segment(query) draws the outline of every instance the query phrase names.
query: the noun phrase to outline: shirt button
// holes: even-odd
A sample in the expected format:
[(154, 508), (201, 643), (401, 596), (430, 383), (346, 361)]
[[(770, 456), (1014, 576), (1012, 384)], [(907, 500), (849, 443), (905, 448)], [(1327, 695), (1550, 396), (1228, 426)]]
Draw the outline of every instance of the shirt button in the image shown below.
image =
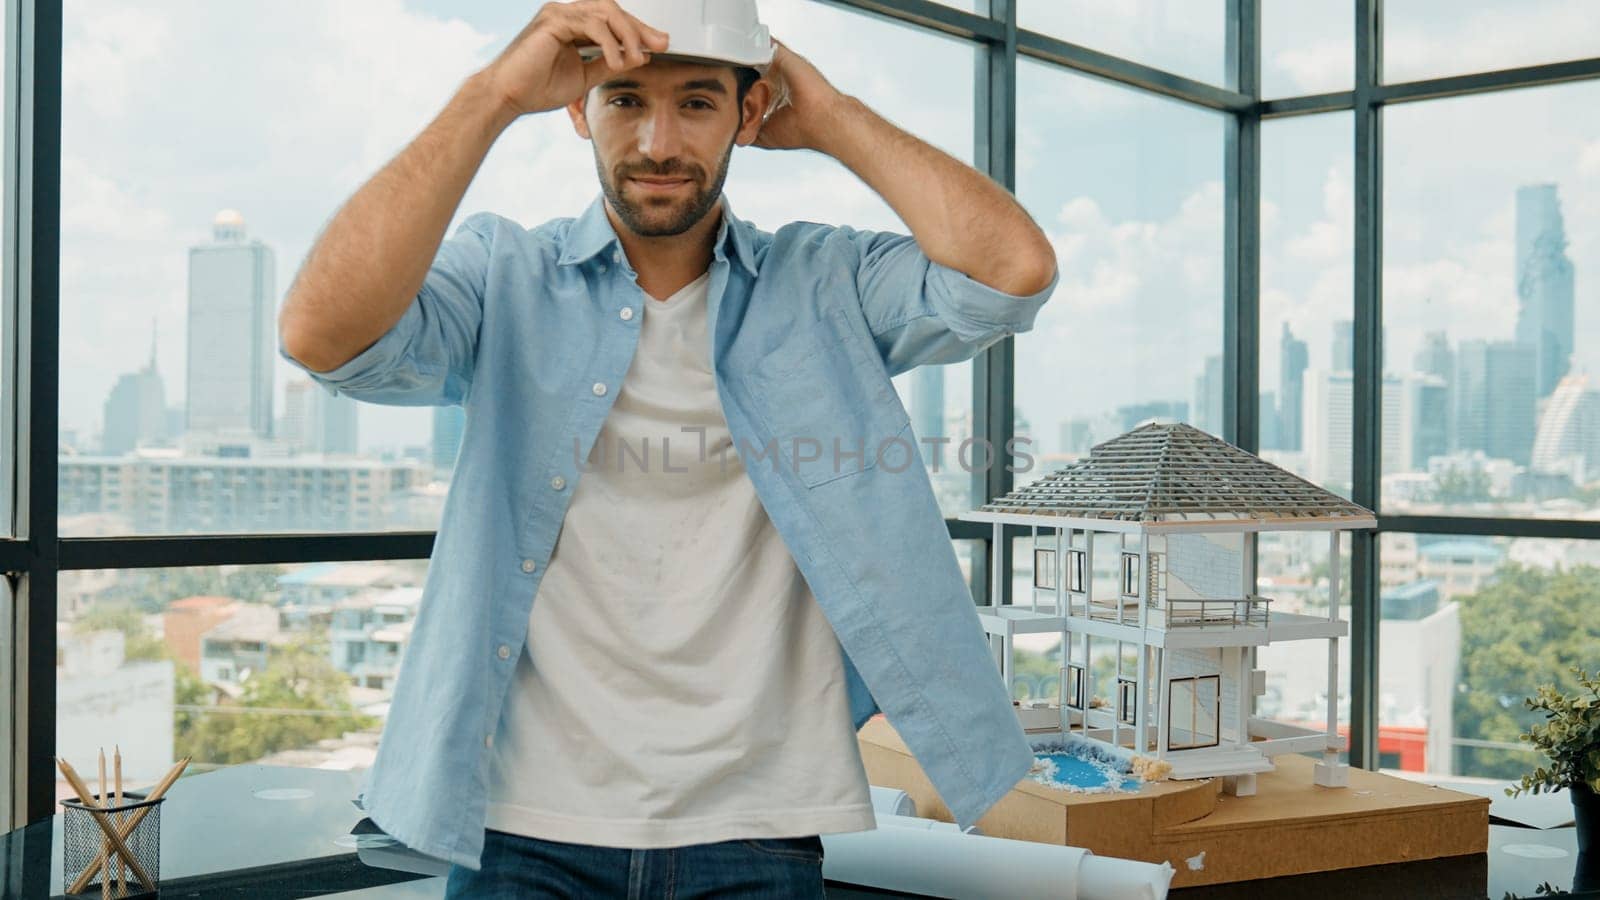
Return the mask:
[(615, 263), (620, 263), (621, 257), (620, 249), (614, 249), (612, 256), (612, 261)]
[(608, 270), (608, 265), (602, 262), (597, 267), (599, 272), (603, 273)]
[(557, 491), (564, 489), (566, 483), (564, 477), (557, 475), (551, 479), (550, 486)]
[(625, 307), (619, 311), (619, 315), (622, 320), (627, 321), (633, 319), (634, 312), (631, 307)]
[(510, 651), (508, 645), (500, 645), (496, 651), (499, 658), (503, 660), (508, 659), (510, 655)]
[(521, 564), (522, 571), (526, 573), (531, 573), (535, 571), (536, 567), (535, 561), (531, 559), (524, 559)]
[(604, 396), (607, 390), (606, 385), (603, 383), (596, 382), (591, 389), (595, 396)]
[(485, 747), (492, 747), (493, 741), (493, 735), (491, 734), (485, 736)]

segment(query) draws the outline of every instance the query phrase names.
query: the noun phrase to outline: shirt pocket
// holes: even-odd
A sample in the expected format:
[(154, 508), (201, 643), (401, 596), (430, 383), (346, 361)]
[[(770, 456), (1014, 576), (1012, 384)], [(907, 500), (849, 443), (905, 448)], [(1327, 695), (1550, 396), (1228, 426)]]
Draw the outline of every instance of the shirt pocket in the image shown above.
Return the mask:
[(910, 420), (869, 337), (841, 306), (832, 308), (809, 329), (793, 334), (754, 364), (747, 382), (758, 404), (758, 412), (774, 442), (758, 452), (773, 455), (773, 460), (751, 461), (751, 465), (778, 465), (793, 471), (808, 488), (869, 470), (878, 464), (880, 453), (890, 466), (903, 463), (914, 448), (902, 434)]

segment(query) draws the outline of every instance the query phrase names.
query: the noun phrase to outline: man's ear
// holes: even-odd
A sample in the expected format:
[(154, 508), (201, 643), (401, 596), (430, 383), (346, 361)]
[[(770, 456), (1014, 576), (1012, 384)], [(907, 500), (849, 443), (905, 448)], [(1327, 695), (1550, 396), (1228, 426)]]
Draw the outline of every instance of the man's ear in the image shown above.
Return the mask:
[(576, 131), (579, 136), (585, 139), (593, 139), (587, 121), (585, 109), (587, 98), (587, 93), (565, 107)]
[(746, 94), (742, 107), (742, 123), (735, 137), (735, 144), (742, 146), (751, 145), (758, 136), (773, 95), (770, 83), (763, 78), (752, 84)]

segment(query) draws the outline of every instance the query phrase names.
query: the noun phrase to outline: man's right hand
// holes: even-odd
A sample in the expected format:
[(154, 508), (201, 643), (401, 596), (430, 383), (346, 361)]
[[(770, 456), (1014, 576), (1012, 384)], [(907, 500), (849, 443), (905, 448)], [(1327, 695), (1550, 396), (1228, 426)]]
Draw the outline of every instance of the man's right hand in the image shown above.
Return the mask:
[[(489, 66), (485, 73), (507, 107), (520, 116), (557, 109), (583, 98), (589, 89), (617, 73), (647, 64), (651, 52), (662, 52), (668, 47), (668, 33), (652, 28), (619, 7), (615, 0), (577, 0), (565, 3), (547, 2), (516, 38)], [(598, 45), (605, 56), (584, 63), (577, 48)]]

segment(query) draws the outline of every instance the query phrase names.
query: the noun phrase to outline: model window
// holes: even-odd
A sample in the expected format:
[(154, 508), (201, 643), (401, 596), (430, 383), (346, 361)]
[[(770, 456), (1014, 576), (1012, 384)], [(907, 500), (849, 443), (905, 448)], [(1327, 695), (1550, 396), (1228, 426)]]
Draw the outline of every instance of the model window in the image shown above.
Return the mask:
[(1055, 556), (1055, 550), (1041, 548), (1034, 548), (1034, 579), (1033, 583), (1036, 588), (1051, 590), (1056, 589)]

